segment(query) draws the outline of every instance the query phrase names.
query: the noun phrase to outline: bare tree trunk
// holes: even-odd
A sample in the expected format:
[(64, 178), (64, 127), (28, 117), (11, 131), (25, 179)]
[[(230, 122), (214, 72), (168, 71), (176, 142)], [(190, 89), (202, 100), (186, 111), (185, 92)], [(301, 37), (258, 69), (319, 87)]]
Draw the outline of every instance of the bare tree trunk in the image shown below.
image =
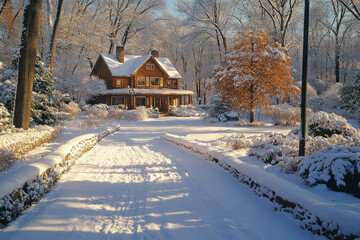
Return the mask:
[(38, 34), (40, 26), (41, 20), (41, 10), (42, 0), (30, 0), (24, 11), (23, 29), (22, 33), (21, 42), (20, 54), (18, 72), (18, 81), (16, 97), (15, 104), (14, 123), (15, 127), (19, 128), (28, 129), (30, 122), (31, 102), (33, 86), (34, 74), (36, 57)]
[(56, 35), (59, 25), (63, 0), (58, 0), (57, 10), (55, 19), (54, 24), (51, 30), (50, 35), (49, 43), (47, 53), (47, 67), (49, 67), (49, 68), (52, 73), (53, 63), (53, 58), (55, 41)]
[(339, 83), (340, 81), (340, 46), (341, 48), (339, 41), (339, 36), (336, 36), (335, 51), (335, 71), (336, 83)]

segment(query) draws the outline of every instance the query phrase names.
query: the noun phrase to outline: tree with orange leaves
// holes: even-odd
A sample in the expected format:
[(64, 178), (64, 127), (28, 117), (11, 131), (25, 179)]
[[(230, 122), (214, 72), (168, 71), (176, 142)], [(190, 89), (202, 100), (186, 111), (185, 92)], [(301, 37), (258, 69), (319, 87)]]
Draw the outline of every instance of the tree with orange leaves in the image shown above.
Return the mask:
[(214, 69), (213, 76), (213, 85), (217, 91), (221, 94), (223, 101), (236, 108), (250, 112), (250, 122), (255, 122), (254, 114), (255, 110), (262, 110), (269, 105), (274, 97), (278, 98), (283, 102), (287, 101), (291, 98), (299, 96), (299, 89), (293, 85), (294, 80), (291, 76), (290, 71), (291, 59), (286, 55), (287, 49), (281, 46), (277, 43), (272, 44), (267, 34), (263, 31), (247, 31), (238, 37), (233, 50), (226, 54), (223, 62)]

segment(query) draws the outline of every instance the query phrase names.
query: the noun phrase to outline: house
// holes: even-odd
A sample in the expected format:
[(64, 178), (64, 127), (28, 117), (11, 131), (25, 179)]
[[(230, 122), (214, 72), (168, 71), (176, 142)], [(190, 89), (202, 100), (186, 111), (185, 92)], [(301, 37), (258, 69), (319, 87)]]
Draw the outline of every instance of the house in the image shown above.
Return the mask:
[(180, 89), (179, 83), (181, 76), (172, 64), (167, 58), (160, 58), (158, 50), (152, 50), (150, 55), (143, 56), (125, 55), (123, 46), (116, 46), (116, 54), (101, 54), (98, 58), (91, 73), (92, 76), (97, 76), (101, 79), (105, 80), (107, 87), (106, 93), (94, 99), (98, 103), (105, 103), (108, 105), (116, 105), (123, 104), (129, 109), (133, 109), (138, 106), (145, 106), (149, 108), (158, 108), (160, 112), (168, 112), (171, 105), (182, 105), (191, 104), (193, 92), (188, 90), (184, 90)]

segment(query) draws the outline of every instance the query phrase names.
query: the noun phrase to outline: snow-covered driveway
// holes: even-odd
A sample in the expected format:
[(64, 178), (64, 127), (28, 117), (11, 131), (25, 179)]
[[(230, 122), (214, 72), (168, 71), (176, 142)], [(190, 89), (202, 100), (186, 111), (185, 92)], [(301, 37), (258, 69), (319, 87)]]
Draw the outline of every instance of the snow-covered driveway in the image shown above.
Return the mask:
[[(0, 233), (0, 239), (129, 239), (207, 239), (313, 239), (313, 235), (300, 229), (296, 221), (288, 214), (276, 212), (268, 201), (260, 199), (245, 186), (238, 182), (218, 167), (164, 141), (161, 136), (170, 129), (184, 133), (192, 128), (201, 131), (201, 126), (194, 122), (195, 126), (173, 128), (171, 124), (159, 121), (155, 124), (121, 122), (122, 130), (101, 141), (98, 145), (83, 156), (78, 162), (61, 180), (45, 198)], [(209, 131), (208, 127), (203, 131)]]

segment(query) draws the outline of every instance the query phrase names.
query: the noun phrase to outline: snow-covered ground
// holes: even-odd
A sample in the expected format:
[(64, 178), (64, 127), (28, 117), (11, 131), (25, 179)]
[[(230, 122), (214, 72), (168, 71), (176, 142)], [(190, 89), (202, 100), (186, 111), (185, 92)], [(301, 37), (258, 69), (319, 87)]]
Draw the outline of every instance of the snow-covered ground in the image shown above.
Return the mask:
[(177, 118), (168, 117), (140, 122), (119, 121), (122, 129), (103, 140), (94, 148), (85, 154), (78, 162), (42, 200), (0, 233), (0, 239), (314, 239), (322, 238), (300, 229), (299, 224), (289, 214), (274, 211), (273, 206), (267, 200), (259, 198), (246, 186), (240, 183), (217, 166), (201, 159), (165, 141), (162, 137), (165, 133), (180, 135), (209, 133), (218, 134), (231, 134), (235, 132), (251, 134), (259, 134), (267, 131), (288, 132), (290, 128), (276, 127), (264, 127), (260, 128), (244, 127), (240, 128), (228, 127), (223, 124), (207, 124), (197, 118)]

